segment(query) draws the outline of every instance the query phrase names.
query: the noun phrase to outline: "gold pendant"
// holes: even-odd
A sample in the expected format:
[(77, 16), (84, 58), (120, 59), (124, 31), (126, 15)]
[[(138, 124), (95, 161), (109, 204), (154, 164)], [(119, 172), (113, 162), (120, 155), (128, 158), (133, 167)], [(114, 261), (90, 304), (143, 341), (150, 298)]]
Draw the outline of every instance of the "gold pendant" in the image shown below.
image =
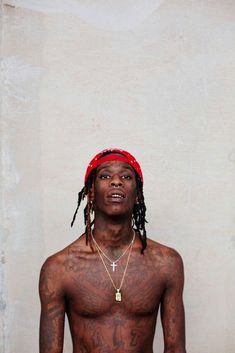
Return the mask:
[(119, 302), (122, 300), (121, 293), (119, 289), (117, 289), (117, 292), (115, 294), (115, 300)]

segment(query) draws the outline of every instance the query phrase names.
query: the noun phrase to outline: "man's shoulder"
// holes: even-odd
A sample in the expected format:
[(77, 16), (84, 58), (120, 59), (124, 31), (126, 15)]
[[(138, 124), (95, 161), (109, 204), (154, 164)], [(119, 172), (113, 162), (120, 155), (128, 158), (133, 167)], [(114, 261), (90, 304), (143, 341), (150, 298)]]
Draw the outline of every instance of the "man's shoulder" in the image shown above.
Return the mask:
[(148, 239), (148, 246), (147, 248), (149, 252), (150, 252), (152, 256), (160, 257), (162, 261), (164, 261), (166, 265), (180, 265), (184, 262), (182, 262), (182, 258), (178, 251), (177, 250), (173, 248), (160, 243), (155, 241), (151, 239)]
[(51, 255), (47, 258), (43, 264), (42, 269), (47, 270), (54, 270), (63, 267), (65, 262), (68, 257), (78, 257), (80, 253), (84, 252), (85, 250), (85, 246), (86, 246), (83, 235), (82, 236), (71, 243), (64, 248)]

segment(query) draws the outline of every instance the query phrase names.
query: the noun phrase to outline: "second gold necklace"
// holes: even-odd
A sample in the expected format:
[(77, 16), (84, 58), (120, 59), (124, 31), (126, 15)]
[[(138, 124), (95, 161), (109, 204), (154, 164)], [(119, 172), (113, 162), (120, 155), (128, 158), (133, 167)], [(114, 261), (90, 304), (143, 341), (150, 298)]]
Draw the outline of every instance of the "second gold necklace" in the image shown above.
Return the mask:
[(120, 285), (117, 287), (113, 280), (109, 271), (102, 256), (101, 250), (97, 247), (97, 243), (95, 241), (94, 243), (100, 258), (108, 275), (111, 282), (116, 292), (115, 293), (115, 300), (118, 302), (122, 301), (122, 297), (121, 290), (123, 284), (130, 258), (131, 253), (135, 238), (135, 233), (132, 241), (128, 247), (129, 248), (130, 246), (130, 248), (127, 259), (126, 265), (124, 270), (123, 275), (121, 279)]

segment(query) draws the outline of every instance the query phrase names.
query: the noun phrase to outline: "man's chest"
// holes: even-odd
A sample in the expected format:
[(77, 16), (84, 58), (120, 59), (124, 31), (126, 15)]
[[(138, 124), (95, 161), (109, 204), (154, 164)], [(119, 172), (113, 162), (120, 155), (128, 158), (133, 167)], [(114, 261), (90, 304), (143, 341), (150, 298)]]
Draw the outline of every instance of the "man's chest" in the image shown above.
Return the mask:
[(113, 269), (112, 264), (106, 261), (105, 265), (98, 259), (90, 259), (90, 261), (80, 260), (77, 266), (77, 271), (72, 270), (68, 271), (66, 282), (66, 296), (70, 310), (84, 316), (91, 317), (98, 317), (104, 315), (117, 307), (124, 310), (128, 315), (143, 316), (154, 313), (158, 308), (164, 288), (164, 280), (160, 272), (158, 273), (155, 267), (151, 266), (145, 261), (130, 261), (127, 267), (124, 260)]

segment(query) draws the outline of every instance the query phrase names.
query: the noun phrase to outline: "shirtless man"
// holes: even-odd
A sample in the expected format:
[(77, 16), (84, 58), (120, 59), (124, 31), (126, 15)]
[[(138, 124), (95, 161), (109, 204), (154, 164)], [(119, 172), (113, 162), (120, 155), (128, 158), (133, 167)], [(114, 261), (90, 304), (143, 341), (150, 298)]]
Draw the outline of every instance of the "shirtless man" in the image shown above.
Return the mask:
[(87, 203), (84, 214), (86, 229), (84, 234), (70, 245), (61, 251), (48, 258), (42, 267), (39, 286), (41, 305), (40, 336), (40, 353), (62, 353), (63, 349), (64, 325), (65, 313), (67, 314), (73, 343), (73, 353), (153, 353), (153, 342), (158, 311), (160, 307), (164, 338), (164, 353), (186, 353), (185, 344), (184, 310), (182, 298), (183, 284), (183, 266), (181, 257), (176, 251), (146, 238), (145, 223), (145, 208), (143, 192), (143, 177), (139, 164), (132, 155), (125, 151), (116, 149), (101, 151), (90, 163), (85, 176), (85, 185), (79, 194), (77, 207), (72, 224), (75, 219), (81, 200), (86, 197)]

